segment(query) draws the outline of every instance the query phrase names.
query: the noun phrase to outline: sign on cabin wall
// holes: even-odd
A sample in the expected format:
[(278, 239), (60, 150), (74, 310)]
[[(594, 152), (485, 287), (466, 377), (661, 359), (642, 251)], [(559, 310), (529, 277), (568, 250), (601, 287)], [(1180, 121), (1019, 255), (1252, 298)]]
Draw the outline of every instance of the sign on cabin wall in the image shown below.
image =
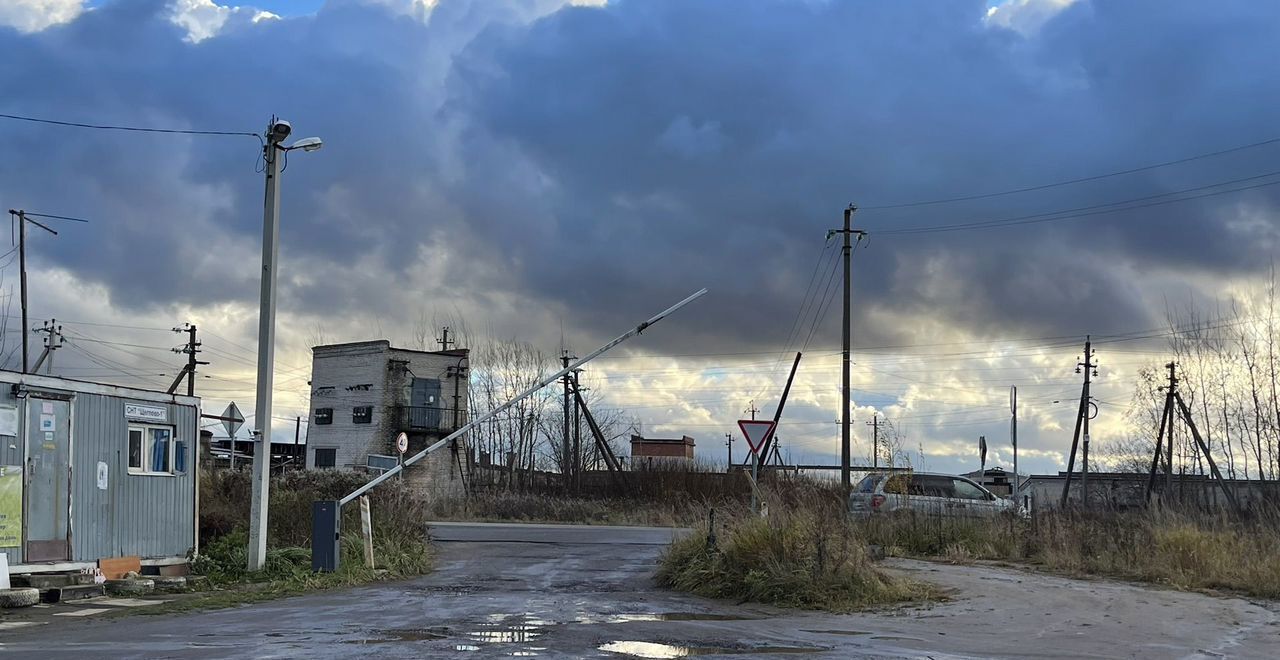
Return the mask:
[(11, 547), (20, 547), (22, 542), (22, 513), (23, 471), (20, 466), (0, 466), (0, 548)]
[(158, 422), (162, 423), (167, 422), (167, 409), (163, 406), (156, 406), (128, 403), (124, 404), (124, 414), (126, 418), (149, 422)]

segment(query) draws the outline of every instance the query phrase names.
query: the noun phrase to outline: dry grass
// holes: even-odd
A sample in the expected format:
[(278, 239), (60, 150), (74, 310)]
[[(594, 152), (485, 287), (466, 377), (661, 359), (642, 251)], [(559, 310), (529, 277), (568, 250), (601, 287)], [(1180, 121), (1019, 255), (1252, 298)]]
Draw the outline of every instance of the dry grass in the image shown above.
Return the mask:
[[(564, 496), (508, 491), (495, 491), (462, 498), (439, 499), (429, 504), (428, 515), (435, 520), (470, 521), (498, 521), (613, 525), (686, 526), (704, 517), (715, 502), (684, 500), (650, 500), (635, 498), (615, 498)], [(731, 506), (723, 500), (720, 505)]]
[(937, 592), (928, 586), (886, 574), (875, 568), (854, 523), (844, 513), (839, 498), (832, 498), (828, 488), (794, 488), (770, 498), (770, 516), (762, 517), (740, 509), (716, 516), (716, 537), (714, 543), (707, 532), (710, 520), (702, 521), (696, 533), (674, 543), (661, 560), (657, 578), (663, 586), (712, 598), (722, 598), (809, 609), (848, 611), (876, 605), (937, 598)]
[(1005, 518), (982, 520), (952, 520), (899, 514), (857, 523), (859, 533), (870, 542), (883, 545), (890, 554), (960, 561), (995, 559), (1028, 562), (1058, 571), (1146, 581), (1187, 589), (1222, 589), (1265, 598), (1280, 598), (1280, 528), (1269, 518), (1244, 521), (1217, 514), (1161, 511), (1089, 512), (1074, 511), (1040, 515), (1033, 521)]

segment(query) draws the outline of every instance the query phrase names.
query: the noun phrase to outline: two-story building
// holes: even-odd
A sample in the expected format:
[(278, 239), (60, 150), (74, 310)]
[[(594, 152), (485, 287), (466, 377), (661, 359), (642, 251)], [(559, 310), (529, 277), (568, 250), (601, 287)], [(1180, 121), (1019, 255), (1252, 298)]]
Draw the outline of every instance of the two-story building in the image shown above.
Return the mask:
[[(309, 427), (307, 439), (306, 466), (310, 469), (355, 469), (379, 472), (397, 464), (395, 440), (401, 431), (409, 436), (409, 456), (449, 434), (467, 422), (468, 350), (424, 351), (392, 348), (387, 339), (313, 347)], [(450, 489), (464, 487), (467, 473), (467, 451), (461, 442), (413, 466), (411, 478), (438, 487), (447, 479)]]

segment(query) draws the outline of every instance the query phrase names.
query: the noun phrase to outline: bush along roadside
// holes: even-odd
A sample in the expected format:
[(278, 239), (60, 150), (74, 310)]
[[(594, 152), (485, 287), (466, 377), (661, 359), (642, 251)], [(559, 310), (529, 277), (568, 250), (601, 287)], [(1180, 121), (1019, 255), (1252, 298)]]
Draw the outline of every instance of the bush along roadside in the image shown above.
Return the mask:
[(204, 577), (200, 589), (206, 592), (173, 603), (179, 609), (227, 606), (320, 589), (355, 585), (381, 579), (403, 578), (427, 573), (432, 565), (432, 556), (425, 525), (427, 507), (423, 498), (397, 481), (388, 482), (371, 492), (375, 568), (365, 566), (357, 505), (344, 507), (340, 570), (332, 573), (314, 573), (311, 569), (310, 528), (312, 502), (323, 499), (337, 499), (364, 483), (367, 475), (326, 471), (293, 472), (272, 479), (269, 515), (268, 551), (263, 571), (247, 571), (249, 476), (248, 471), (203, 473), (201, 487), (201, 550), (191, 558), (191, 572)]
[[(817, 507), (786, 508), (776, 507), (768, 518), (742, 513), (731, 514), (715, 530), (714, 540), (709, 532), (696, 533), (676, 541), (662, 557), (657, 575), (658, 583), (666, 587), (707, 597), (791, 607), (844, 612), (873, 606), (936, 599), (940, 594), (932, 587), (884, 573), (873, 565), (867, 548), (846, 516)], [(707, 530), (710, 521), (705, 519), (699, 529)]]

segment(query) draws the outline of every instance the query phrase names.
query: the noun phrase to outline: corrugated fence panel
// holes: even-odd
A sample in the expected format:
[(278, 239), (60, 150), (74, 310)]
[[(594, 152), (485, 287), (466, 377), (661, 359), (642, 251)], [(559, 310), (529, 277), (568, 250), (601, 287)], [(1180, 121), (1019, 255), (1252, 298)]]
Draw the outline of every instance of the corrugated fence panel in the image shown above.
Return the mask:
[[(185, 456), (185, 472), (169, 475), (130, 474), (128, 470), (128, 425), (123, 409), (129, 398), (80, 393), (75, 396), (73, 419), (73, 559), (89, 562), (104, 557), (136, 555), (147, 557), (182, 556), (194, 545), (194, 503), (196, 479), (195, 448), (198, 442), (197, 409), (192, 406), (138, 402), (166, 409), (167, 424), (174, 427), (175, 446), (180, 442)], [(107, 466), (106, 489), (99, 487), (99, 461)]]

